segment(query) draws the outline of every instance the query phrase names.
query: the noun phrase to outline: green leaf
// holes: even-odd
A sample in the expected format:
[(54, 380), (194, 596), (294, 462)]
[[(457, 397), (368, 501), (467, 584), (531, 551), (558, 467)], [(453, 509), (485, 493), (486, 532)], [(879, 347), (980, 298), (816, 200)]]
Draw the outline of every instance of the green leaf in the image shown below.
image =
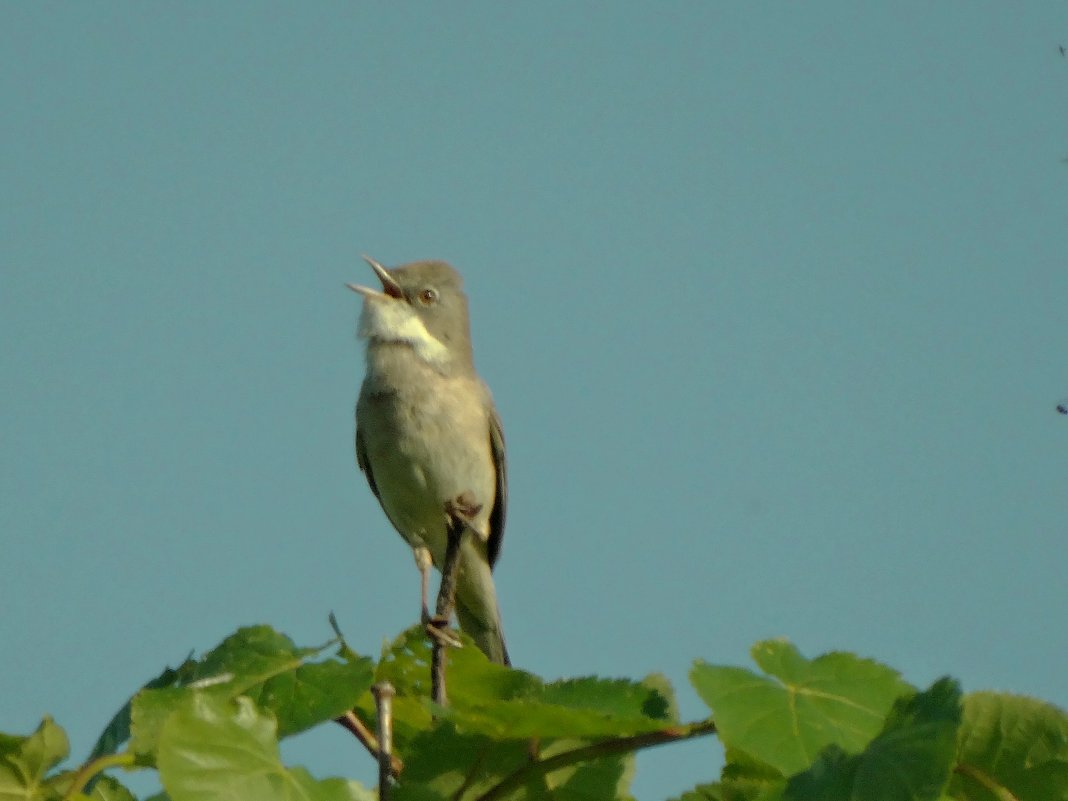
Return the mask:
[(373, 662), (366, 658), (309, 662), (334, 642), (315, 648), (299, 648), (287, 637), (266, 626), (255, 626), (238, 630), (205, 656), (197, 666), (192, 682), (232, 676), (224, 685), (231, 697), (246, 695), (276, 716), (281, 738), (302, 731), (316, 724), (336, 717), (352, 707), (359, 696), (369, 689), (373, 680)]
[[(450, 697), (461, 696), (472, 702), (489, 702), (519, 697), (529, 690), (541, 686), (540, 679), (522, 671), (508, 668), (489, 662), (468, 637), (461, 633), (460, 637), (467, 645), (462, 648), (448, 648), (447, 683)], [(390, 681), (399, 696), (429, 698), (431, 694), (430, 666), (432, 654), (423, 627), (417, 626), (405, 631), (384, 650), (375, 674), (375, 682)]]
[[(465, 786), (473, 799), (488, 790), (514, 771), (530, 761), (530, 746), (519, 740), (499, 742), (483, 735), (467, 735), (459, 733), (449, 721), (440, 723), (430, 730), (422, 732), (409, 741), (401, 752), (405, 765), (394, 794), (396, 801), (413, 801), (417, 799), (452, 798)], [(522, 790), (505, 798), (523, 798)]]
[(430, 727), (432, 715), (449, 719), (461, 733), (486, 735), (496, 740), (539, 738), (600, 738), (629, 735), (660, 729), (673, 722), (674, 699), (663, 677), (652, 677), (641, 683), (629, 680), (585, 678), (546, 683), (532, 674), (490, 663), (474, 644), (458, 649), (447, 649), (446, 679), (450, 706), (443, 710), (430, 705), (430, 649), (421, 628), (412, 628), (395, 641), (382, 656), (375, 680), (392, 682), (397, 694), (394, 700), (394, 730), (399, 749), (403, 750), (407, 741)]
[(862, 749), (879, 730), (894, 700), (911, 689), (893, 669), (843, 652), (829, 653), (810, 661), (801, 656), (795, 647), (783, 640), (759, 642), (752, 650), (752, 657), (768, 676), (740, 668), (713, 666), (698, 660), (691, 672), (691, 683), (713, 712), (720, 738), (727, 747), (745, 752), (787, 776), (807, 768), (823, 748), (833, 744), (853, 753)]
[(65, 732), (49, 717), (45, 717), (35, 732), (27, 737), (6, 735), (0, 736), (0, 801), (11, 801), (27, 799), (43, 799), (53, 797), (54, 793), (47, 790), (45, 777), (50, 770), (61, 762), (69, 754), (69, 743)]
[[(669, 722), (639, 715), (622, 715), (577, 703), (570, 705), (547, 703), (535, 696), (529, 698), (476, 705), (456, 700), (441, 714), (454, 722), (462, 732), (485, 734), (496, 739), (552, 738), (580, 738), (588, 740), (625, 736), (663, 729)], [(583, 683), (588, 684), (592, 692), (581, 700), (593, 703), (603, 699), (610, 710), (614, 701), (624, 701), (621, 697), (605, 699), (603, 695), (616, 691), (623, 697), (636, 685), (621, 686), (615, 681), (598, 682), (594, 679), (583, 679)], [(545, 691), (550, 692), (553, 688), (549, 686)]]
[(161, 781), (172, 801), (203, 801), (245, 799), (260, 801), (372, 801), (374, 794), (355, 783), (339, 779), (315, 780), (302, 768), (286, 769), (280, 760), (276, 735), (277, 727), (273, 718), (260, 712), (248, 698), (240, 698), (234, 703), (200, 693), (189, 699), (167, 719), (160, 733), (158, 763)]
[(319, 662), (310, 661), (333, 643), (317, 648), (299, 648), (287, 637), (266, 626), (256, 626), (238, 630), (182, 675), (180, 685), (143, 690), (136, 695), (131, 706), (131, 749), (144, 762), (151, 762), (161, 728), (170, 714), (194, 694), (223, 700), (246, 696), (276, 716), (281, 737), (289, 736), (336, 717), (351, 709), (372, 684), (374, 663), (368, 658), (340, 659), (334, 658)]
[(726, 781), (720, 783), (699, 785), (692, 790), (685, 793), (674, 801), (779, 801), (786, 782), (781, 781), (775, 782), (738, 780)]
[(990, 692), (979, 692), (966, 695), (957, 756), (957, 772), (950, 786), (952, 796), (977, 801), (1001, 801), (1009, 797), (1023, 801), (1065, 801), (1068, 797), (1068, 715), (1057, 707), (1028, 697)]
[(641, 711), (645, 716), (672, 721), (678, 721), (680, 714), (677, 699), (672, 685), (667, 676), (661, 673), (652, 673), (642, 679), (641, 684), (645, 689), (655, 693), (647, 697)]
[(849, 755), (836, 744), (829, 746), (808, 770), (791, 778), (784, 794), (785, 801), (826, 801), (832, 799), (847, 801), (937, 801), (946, 787), (954, 761), (956, 737), (961, 718), (960, 691), (956, 681), (943, 677), (926, 691), (896, 700), (882, 730), (859, 755)]
[[(431, 693), (430, 669), (431, 653), (423, 627), (416, 626), (407, 630), (385, 646), (375, 672), (374, 683), (389, 682), (397, 693), (393, 700), (394, 730), (394, 741), (398, 750), (403, 750), (406, 743), (432, 727), (435, 710), (429, 701)], [(450, 701), (460, 694), (472, 694), (488, 702), (496, 698), (509, 697), (520, 691), (522, 684), (533, 678), (520, 671), (513, 671), (490, 663), (483, 657), (480, 665), (477, 658), (472, 658), (468, 651), (478, 651), (476, 646), (452, 650), (447, 678)], [(357, 704), (364, 720), (371, 721), (376, 718), (375, 705), (369, 692)], [(454, 666), (466, 658), (467, 667), (462, 670), (465, 679), (463, 688), (455, 686), (458, 679)]]
[(718, 787), (724, 801), (779, 801), (786, 786), (786, 780), (780, 772), (773, 767), (756, 759), (744, 752), (728, 748), (725, 755), (726, 760)]
[(550, 758), (591, 744), (583, 740), (556, 740), (538, 750), (534, 742), (523, 740), (498, 740), (482, 735), (463, 734), (447, 721), (415, 738), (404, 751), (405, 768), (394, 794), (396, 801), (426, 801), (430, 799), (477, 798), (506, 781), (514, 785), (510, 791), (495, 797), (512, 801), (540, 801), (547, 798), (589, 801), (627, 798), (626, 788), (633, 776), (633, 754), (608, 756), (572, 764), (565, 764), (546, 774), (534, 769), (537, 761)]
[[(131, 697), (113, 717), (99, 736), (89, 756), (90, 761), (105, 755), (116, 753), (119, 747), (130, 738), (131, 732), (133, 696)], [(168, 687), (178, 685), (184, 680), (189, 680), (195, 669), (195, 662), (188, 657), (178, 669), (167, 667), (160, 675), (146, 683), (141, 689), (151, 689)]]
[(100, 775), (94, 785), (93, 789), (89, 797), (92, 801), (136, 801), (135, 796), (126, 788), (114, 778), (106, 775)]
[(698, 785), (692, 789), (673, 799), (670, 801), (725, 801), (726, 797), (723, 793), (721, 785), (709, 783)]
[[(399, 801), (477, 797), (505, 782), (512, 788), (498, 799), (624, 799), (633, 769), (633, 754), (611, 754), (579, 762), (562, 761), (552, 772), (543, 772), (541, 761), (610, 739), (664, 729), (675, 721), (675, 701), (668, 682), (661, 676), (652, 676), (641, 682), (590, 677), (546, 683), (534, 675), (490, 663), (471, 641), (461, 634), (466, 647), (446, 650), (446, 673), (449, 707), (440, 709), (429, 702), (431, 651), (422, 628), (409, 629), (385, 649), (375, 679), (392, 683), (397, 693), (393, 700), (395, 744), (406, 765), (395, 793)], [(361, 709), (369, 720), (372, 709), (364, 698)]]
[(658, 677), (639, 683), (629, 680), (585, 677), (562, 680), (546, 684), (535, 696), (538, 702), (576, 709), (588, 710), (618, 719), (636, 719), (653, 720), (661, 728), (665, 722), (674, 722), (674, 698), (669, 685)]
[[(588, 760), (548, 774), (543, 779), (549, 792), (530, 794), (527, 798), (538, 799), (550, 797), (556, 801), (593, 801), (598, 798), (607, 801), (628, 797), (628, 789), (634, 774), (635, 754), (622, 755)], [(557, 741), (541, 755), (545, 757), (584, 746), (585, 742), (567, 741)]]

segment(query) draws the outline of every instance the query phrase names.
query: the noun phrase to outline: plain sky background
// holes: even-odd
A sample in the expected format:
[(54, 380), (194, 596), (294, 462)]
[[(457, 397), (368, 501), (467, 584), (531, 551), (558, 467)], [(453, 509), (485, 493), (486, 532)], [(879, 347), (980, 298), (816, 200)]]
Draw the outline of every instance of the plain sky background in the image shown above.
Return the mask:
[[(418, 616), (418, 573), (354, 466), (352, 409), (362, 376), (357, 297), (342, 285), (374, 280), (360, 252), (390, 264), (438, 256), (465, 274), (479, 369), (495, 392), (509, 444), (510, 514), (497, 579), (510, 650), (518, 665), (544, 676), (668, 674), (688, 719), (706, 714), (686, 682), (692, 659), (747, 666), (753, 641), (786, 636), (810, 656), (841, 648), (891, 664), (918, 686), (950, 672), (969, 690), (1006, 688), (1067, 706), (1068, 421), (1053, 408), (1068, 391), (1068, 162), (1068, 5), (1060, 1), (841, 3), (5, 3), (0, 16), (0, 382), (0, 731), (27, 733), (49, 712), (69, 731), (79, 761), (111, 715), (142, 682), (245, 624), (268, 622), (306, 645), (328, 640), (331, 609), (355, 648), (369, 654)], [(642, 756), (634, 791), (652, 801), (717, 776), (720, 746), (709, 740)], [(284, 747), (287, 761), (371, 781), (374, 766), (343, 731), (327, 727)]]

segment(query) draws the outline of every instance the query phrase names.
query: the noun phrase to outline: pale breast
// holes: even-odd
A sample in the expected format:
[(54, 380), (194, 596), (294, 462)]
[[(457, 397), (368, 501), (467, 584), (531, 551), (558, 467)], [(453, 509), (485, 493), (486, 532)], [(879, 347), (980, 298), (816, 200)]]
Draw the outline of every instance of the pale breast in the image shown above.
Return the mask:
[(429, 547), (437, 563), (443, 556), (445, 536), (445, 503), (467, 492), (482, 506), (472, 525), (484, 540), (488, 535), (488, 518), (495, 499), (496, 475), (490, 446), (488, 413), (481, 384), (466, 377), (447, 377), (437, 373), (427, 374), (417, 365), (409, 365), (408, 381), (385, 383), (369, 371), (357, 409), (358, 424), (366, 447), (366, 455), (385, 511), (410, 544)]

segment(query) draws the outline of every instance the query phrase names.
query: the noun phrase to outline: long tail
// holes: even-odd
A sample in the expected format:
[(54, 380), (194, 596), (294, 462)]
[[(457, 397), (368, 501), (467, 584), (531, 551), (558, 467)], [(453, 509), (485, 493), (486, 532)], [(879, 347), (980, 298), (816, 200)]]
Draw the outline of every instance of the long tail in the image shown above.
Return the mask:
[(456, 610), (461, 629), (473, 639), (490, 661), (504, 665), (511, 665), (505, 644), (499, 609), (491, 570), (485, 553), (467, 536), (462, 546), (456, 597)]

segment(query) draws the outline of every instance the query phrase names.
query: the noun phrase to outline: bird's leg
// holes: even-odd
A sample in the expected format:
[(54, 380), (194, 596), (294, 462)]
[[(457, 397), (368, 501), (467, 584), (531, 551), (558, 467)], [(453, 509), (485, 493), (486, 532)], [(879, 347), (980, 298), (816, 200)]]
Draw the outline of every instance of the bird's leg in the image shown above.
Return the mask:
[(429, 589), (429, 575), (432, 564), (432, 557), (429, 550), (424, 546), (418, 546), (413, 549), (413, 553), (417, 567), (420, 573), (421, 581), (421, 619), (424, 624), (428, 623), (431, 618), (429, 611), (428, 599)]
[(421, 575), (421, 620), (428, 635), (442, 645), (458, 647), (462, 645), (458, 638), (449, 630), (448, 626), (451, 613), (451, 609), (444, 613), (431, 614), (428, 601), (429, 593), (429, 578), (432, 565), (432, 557), (430, 551), (426, 548), (421, 546), (414, 549), (416, 563)]
[[(455, 604), (456, 582), (459, 570), (459, 556), (462, 537), (470, 521), (481, 509), (481, 505), (475, 502), (470, 492), (466, 492), (444, 503), (447, 543), (444, 562), (441, 567), (442, 576), (434, 617), (429, 615), (426, 593), (426, 582), (424, 573), (424, 589), (423, 604), (424, 624), (429, 635), (443, 644), (459, 647), (462, 643), (447, 629)], [(427, 570), (429, 570), (429, 552), (427, 552)]]
[(449, 629), (449, 616), (437, 614), (431, 615), (427, 603), (427, 596), (428, 574), (423, 572), (423, 600), (421, 617), (426, 633), (433, 639), (443, 645), (457, 647), (462, 647), (462, 643)]
[(432, 565), (432, 557), (430, 552), (425, 546), (418, 546), (413, 551), (416, 563), (421, 575), (421, 620), (428, 635), (446, 645), (461, 646), (459, 640), (448, 631), (449, 615), (438, 614), (431, 615), (428, 602), (429, 590), (429, 578)]

